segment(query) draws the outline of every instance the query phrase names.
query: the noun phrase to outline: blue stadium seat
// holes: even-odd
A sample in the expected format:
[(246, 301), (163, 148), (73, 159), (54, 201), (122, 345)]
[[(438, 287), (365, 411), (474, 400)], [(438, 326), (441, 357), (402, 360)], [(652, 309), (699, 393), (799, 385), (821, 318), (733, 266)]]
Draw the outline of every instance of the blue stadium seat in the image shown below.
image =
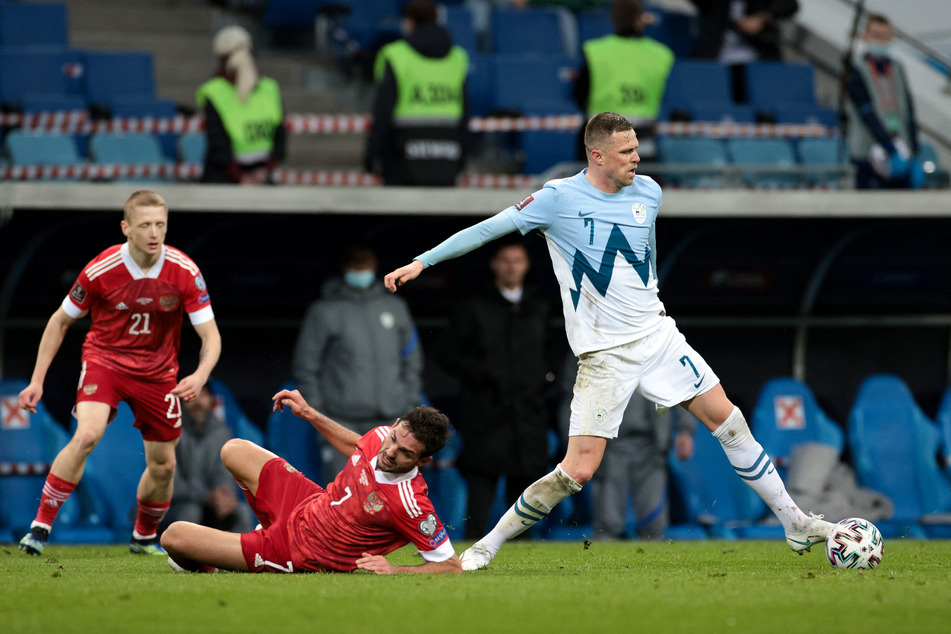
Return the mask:
[(207, 136), (202, 132), (191, 132), (182, 134), (178, 138), (177, 143), (178, 157), (181, 162), (188, 163), (203, 163), (207, 147)]
[(524, 154), (524, 161), (522, 165), (522, 172), (526, 174), (541, 174), (558, 163), (575, 161), (577, 148), (577, 131), (533, 130), (528, 130), (519, 133), (520, 139), (520, 147)]
[[(849, 153), (843, 142), (836, 138), (803, 138), (798, 143), (798, 151), (801, 164), (805, 166), (844, 166), (849, 164)], [(840, 183), (840, 176), (835, 172), (816, 172), (805, 175), (812, 185), (817, 186), (838, 187)]]
[(484, 116), (494, 108), (495, 102), (494, 88), (495, 84), (495, 59), (493, 55), (476, 54), (470, 56), (470, 63), (466, 82), (468, 92), (470, 113), (473, 116)]
[[(267, 421), (267, 448), (291, 464), (312, 481), (325, 485), (323, 477), (323, 466), (320, 446), (318, 442), (318, 433), (310, 424), (293, 414), (289, 408), (282, 411), (272, 412)], [(283, 384), (282, 389), (294, 389), (294, 383)]]
[(737, 165), (746, 166), (775, 167), (777, 172), (749, 171), (743, 172), (741, 177), (745, 186), (758, 188), (793, 187), (803, 185), (806, 181), (798, 174), (781, 172), (783, 168), (795, 167), (797, 163), (791, 142), (782, 138), (731, 138), (726, 141), (727, 150), (732, 162)]
[(650, 11), (656, 18), (655, 22), (647, 26), (644, 31), (644, 35), (655, 39), (669, 47), (678, 59), (691, 57), (696, 46), (700, 27), (698, 18), (694, 15), (676, 11), (664, 11), (651, 7)]
[[(328, 4), (328, 0), (268, 0), (262, 18), (262, 22), (265, 27), (273, 29), (290, 28), (313, 28), (316, 18), (318, 8), (322, 5)], [(343, 1), (337, 4), (345, 4)]]
[[(130, 539), (137, 508), (136, 496), (138, 483), (145, 468), (144, 447), (142, 436), (138, 429), (133, 426), (134, 416), (126, 403), (121, 402), (114, 420), (108, 426), (101, 440), (87, 460), (83, 479), (101, 505), (101, 518), (104, 525), (111, 529), (117, 543)], [(75, 419), (71, 430), (75, 431), (76, 425)]]
[(776, 467), (783, 473), (788, 466), (795, 446), (805, 443), (820, 443), (833, 447), (840, 455), (844, 446), (844, 431), (821, 410), (811, 390), (802, 382), (792, 378), (771, 378), (762, 388), (752, 414), (751, 427), (753, 434), (766, 450)]
[[(178, 109), (174, 99), (158, 98), (147, 96), (129, 95), (114, 98), (110, 105), (110, 112), (113, 117), (124, 118), (174, 118), (178, 113)], [(178, 136), (173, 133), (156, 135), (166, 159), (173, 159), (177, 153), (176, 141)]]
[(217, 398), (215, 409), (215, 415), (229, 427), (235, 437), (248, 440), (260, 446), (265, 447), (264, 432), (246, 416), (231, 391), (226, 384), (215, 378), (211, 378), (211, 387)]
[(342, 27), (354, 41), (366, 50), (371, 50), (387, 41), (396, 40), (400, 34), (402, 10), (402, 2), (398, 0), (355, 0), (347, 3), (351, 10), (342, 23)]
[(663, 102), (665, 108), (670, 111), (679, 110), (690, 112), (695, 102), (700, 101), (711, 103), (727, 104), (732, 103), (731, 82), (728, 67), (717, 62), (707, 61), (687, 61), (679, 60), (674, 63), (667, 81)]
[(838, 113), (833, 109), (811, 104), (788, 104), (776, 106), (771, 112), (777, 123), (808, 124), (815, 124), (834, 128), (838, 128)]
[(951, 480), (951, 386), (948, 386), (944, 392), (938, 410), (936, 417), (941, 437), (941, 448), (940, 459), (947, 477)]
[[(53, 419), (41, 400), (35, 414), (17, 408), (17, 394), (28, 385), (26, 381), (13, 379), (0, 381), (0, 532), (8, 531), (17, 540), (29, 530), (29, 525), (35, 516), (49, 465), (69, 440), (64, 428)], [(111, 541), (112, 532), (97, 525), (97, 507), (82, 482), (59, 511), (54, 529), (51, 534), (51, 541), (62, 543), (99, 543)], [(28, 473), (7, 473), (16, 464), (30, 465)]]
[(664, 179), (672, 185), (696, 188), (719, 188), (722, 184), (722, 177), (717, 168), (724, 168), (729, 162), (723, 142), (719, 139), (703, 137), (683, 137), (661, 136), (657, 140), (660, 160), (666, 163), (712, 167), (709, 171), (698, 171), (687, 174), (667, 173)]
[(788, 108), (798, 104), (816, 106), (814, 78), (814, 69), (810, 64), (767, 61), (748, 63), (745, 75), (747, 100), (758, 111), (775, 111), (782, 108)]
[(913, 537), (951, 537), (951, 524), (931, 524), (928, 520), (951, 511), (951, 486), (938, 465), (939, 430), (920, 409), (907, 385), (897, 375), (879, 374), (870, 376), (861, 384), (851, 409), (848, 424), (848, 442), (857, 479), (860, 485), (885, 493), (893, 501), (895, 511), (892, 521), (878, 525), (886, 536), (907, 534)]
[(86, 108), (86, 102), (81, 96), (69, 94), (27, 94), (20, 101), (20, 105), (24, 113), (63, 112), (71, 112), (84, 111)]
[(718, 102), (696, 101), (690, 108), (691, 120), (697, 122), (738, 123), (755, 123), (755, 114), (751, 106), (743, 104), (735, 104), (731, 102)]
[(579, 34), (579, 40), (582, 44), (587, 41), (608, 35), (614, 32), (609, 10), (603, 9), (589, 9), (578, 12), (577, 19)]
[(82, 57), (80, 52), (64, 48), (29, 48), (25, 49), (0, 49), (0, 100), (17, 103), (32, 97), (46, 96), (76, 95), (80, 86), (77, 76)]
[(7, 134), (4, 142), (7, 153), (13, 164), (20, 165), (80, 164), (84, 162), (79, 155), (75, 140), (72, 136), (60, 134), (51, 134), (33, 133), (18, 129)]
[(762, 538), (783, 536), (781, 527), (756, 525), (767, 510), (765, 505), (757, 495), (736, 473), (723, 451), (719, 441), (698, 422), (698, 431), (695, 437), (694, 455), (686, 461), (679, 460), (672, 453), (668, 462), (672, 484), (671, 506), (672, 516), (686, 520), (678, 523), (693, 526), (706, 526), (711, 537), (726, 539), (741, 537)]
[(479, 52), (477, 35), (474, 26), (472, 13), (469, 8), (460, 6), (447, 7), (445, 11), (445, 25), (451, 34), (455, 44), (465, 49), (470, 56)]
[[(89, 147), (90, 157), (96, 163), (113, 165), (161, 165), (169, 162), (163, 153), (159, 141), (155, 135), (144, 134), (101, 133), (91, 136)], [(123, 177), (117, 180), (129, 182), (161, 181), (167, 179), (157, 176)]]
[(65, 3), (44, 3), (10, 2), (0, 4), (0, 47), (68, 46), (68, 32), (67, 9)]
[(497, 54), (523, 54), (528, 51), (536, 55), (563, 55), (567, 52), (562, 39), (559, 17), (556, 11), (545, 9), (520, 10), (516, 9), (493, 9), (490, 20), (492, 51)]
[(155, 98), (155, 85), (153, 67), (153, 55), (149, 52), (125, 51), (121, 52), (87, 51), (85, 58), (85, 93), (89, 104), (103, 104), (111, 107), (117, 100), (130, 97), (147, 98)]
[(495, 99), (493, 107), (501, 109), (513, 109), (529, 115), (567, 114), (581, 112), (571, 97), (574, 74), (577, 64), (574, 58), (555, 54), (542, 56), (534, 55), (499, 55), (495, 57), (493, 82)]

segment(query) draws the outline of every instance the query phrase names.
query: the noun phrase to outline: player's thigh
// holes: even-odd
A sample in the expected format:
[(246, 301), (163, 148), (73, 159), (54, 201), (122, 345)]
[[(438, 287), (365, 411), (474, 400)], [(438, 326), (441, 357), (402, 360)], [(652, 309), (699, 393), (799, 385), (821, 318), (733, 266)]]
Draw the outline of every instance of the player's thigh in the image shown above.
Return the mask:
[(227, 532), (187, 522), (175, 522), (163, 533), (162, 544), (171, 555), (229, 570), (245, 571), (249, 570), (241, 545), (241, 534)]
[(94, 447), (100, 441), (113, 414), (114, 410), (108, 403), (89, 401), (84, 401), (76, 404), (75, 413), (77, 421), (76, 429), (73, 435), (73, 442), (86, 447)]
[(178, 439), (181, 434), (181, 400), (170, 392), (178, 384), (175, 380), (160, 382), (139, 381), (124, 376), (122, 386), (123, 398), (129, 405), (135, 417), (134, 426), (139, 429), (144, 440), (158, 442), (170, 442)]
[(634, 344), (632, 344), (580, 355), (570, 408), (569, 436), (595, 436), (603, 438), (616, 438), (624, 412), (638, 382), (642, 367), (633, 353)]
[(645, 369), (640, 378), (638, 391), (649, 400), (662, 407), (669, 408), (694, 398), (710, 390), (719, 383), (719, 379), (704, 358), (692, 348), (676, 327), (672, 319), (668, 319), (661, 328), (645, 338), (645, 352), (650, 358), (645, 363)]
[(272, 452), (244, 439), (231, 439), (225, 443), (220, 452), (222, 462), (236, 480), (245, 486), (253, 495), (257, 495), (260, 476), (265, 465), (270, 461), (280, 457)]

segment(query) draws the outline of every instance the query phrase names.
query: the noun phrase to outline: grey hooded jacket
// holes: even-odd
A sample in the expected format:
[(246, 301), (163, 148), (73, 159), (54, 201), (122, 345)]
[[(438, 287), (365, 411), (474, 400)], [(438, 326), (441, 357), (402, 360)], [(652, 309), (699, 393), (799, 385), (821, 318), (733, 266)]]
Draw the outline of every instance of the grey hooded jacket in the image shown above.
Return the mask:
[(339, 278), (333, 278), (324, 285), (322, 298), (311, 304), (303, 321), (294, 352), (293, 377), (299, 390), (308, 403), (331, 418), (351, 422), (389, 421), (405, 414), (420, 403), (423, 357), (416, 329), (405, 300), (387, 292), (379, 281), (365, 291), (350, 288)]

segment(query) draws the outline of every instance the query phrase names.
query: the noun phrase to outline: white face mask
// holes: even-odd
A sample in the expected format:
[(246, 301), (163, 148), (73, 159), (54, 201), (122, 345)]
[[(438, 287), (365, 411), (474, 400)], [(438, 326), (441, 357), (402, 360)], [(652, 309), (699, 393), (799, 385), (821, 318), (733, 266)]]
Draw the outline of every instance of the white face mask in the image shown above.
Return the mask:
[(375, 272), (372, 270), (351, 270), (347, 269), (344, 274), (344, 280), (347, 285), (356, 289), (364, 290), (370, 287), (373, 283), (375, 279)]
[(865, 47), (868, 54), (876, 58), (886, 58), (890, 57), (891, 45), (889, 44), (884, 44), (876, 42), (867, 42)]

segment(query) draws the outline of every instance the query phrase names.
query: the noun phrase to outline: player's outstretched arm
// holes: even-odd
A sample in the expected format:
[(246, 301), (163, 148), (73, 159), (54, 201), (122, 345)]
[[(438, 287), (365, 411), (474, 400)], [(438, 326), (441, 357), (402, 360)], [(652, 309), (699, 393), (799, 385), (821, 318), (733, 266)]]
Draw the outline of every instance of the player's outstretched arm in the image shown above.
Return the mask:
[(362, 557), (356, 561), (357, 568), (370, 571), (376, 574), (457, 574), (462, 572), (461, 562), (455, 554), (448, 560), (441, 562), (426, 562), (417, 566), (394, 566), (383, 556), (364, 553)]
[(309, 405), (298, 390), (291, 390), (283, 389), (273, 396), (273, 411), (284, 411), (285, 406), (289, 408), (294, 415), (310, 423), (336, 449), (346, 456), (352, 456), (360, 439), (360, 435), (342, 426)]
[(60, 307), (54, 313), (48, 321), (41, 338), (34, 369), (29, 385), (18, 394), (18, 407), (36, 414), (36, 406), (43, 396), (43, 385), (47, 372), (65, 337), (65, 332), (77, 320), (70, 316)]
[(398, 287), (418, 277), (425, 267), (420, 261), (415, 260), (409, 264), (399, 268), (388, 274), (384, 278), (384, 282), (385, 286), (391, 293), (396, 291)]

